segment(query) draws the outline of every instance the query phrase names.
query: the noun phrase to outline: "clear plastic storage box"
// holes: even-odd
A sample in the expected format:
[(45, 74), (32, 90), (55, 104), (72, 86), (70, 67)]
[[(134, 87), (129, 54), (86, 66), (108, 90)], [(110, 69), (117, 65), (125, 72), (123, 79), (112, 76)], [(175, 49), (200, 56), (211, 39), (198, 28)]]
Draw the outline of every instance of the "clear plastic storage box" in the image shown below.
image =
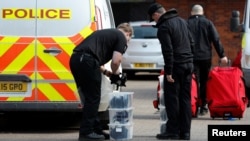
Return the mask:
[(110, 140), (120, 141), (124, 141), (131, 140), (133, 137), (133, 128), (132, 124), (109, 124), (110, 138)]
[(159, 106), (160, 112), (160, 120), (163, 121), (167, 121), (168, 117), (167, 119), (167, 115), (166, 111), (165, 106)]
[(116, 109), (111, 108), (109, 108), (109, 120), (111, 124), (123, 124), (132, 123), (133, 117), (133, 108)]
[(128, 108), (132, 107), (133, 98), (133, 94), (135, 93), (132, 92), (114, 92), (110, 93), (110, 103), (109, 101), (110, 105), (109, 105), (110, 107), (108, 108)]
[(160, 124), (160, 133), (166, 133), (166, 121), (161, 121)]

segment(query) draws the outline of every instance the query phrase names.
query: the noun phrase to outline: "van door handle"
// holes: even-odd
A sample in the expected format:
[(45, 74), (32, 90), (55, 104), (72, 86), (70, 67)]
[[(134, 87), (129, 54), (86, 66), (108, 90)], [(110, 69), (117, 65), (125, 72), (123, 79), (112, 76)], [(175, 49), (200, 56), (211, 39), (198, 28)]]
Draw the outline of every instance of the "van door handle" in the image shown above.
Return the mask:
[(47, 53), (61, 53), (62, 51), (58, 49), (46, 49), (42, 52)]

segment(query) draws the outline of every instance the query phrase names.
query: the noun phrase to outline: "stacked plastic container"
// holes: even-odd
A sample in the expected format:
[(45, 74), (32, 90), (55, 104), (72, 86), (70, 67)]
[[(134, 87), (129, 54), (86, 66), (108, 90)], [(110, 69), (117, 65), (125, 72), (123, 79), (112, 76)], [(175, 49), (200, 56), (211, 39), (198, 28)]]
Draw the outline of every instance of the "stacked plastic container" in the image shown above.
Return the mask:
[(133, 109), (132, 105), (133, 97), (134, 92), (112, 92), (110, 95), (109, 117), (110, 124), (109, 122), (110, 141), (111, 140), (128, 140), (132, 139), (133, 135)]
[(165, 107), (164, 96), (164, 91), (163, 87), (164, 89), (163, 81), (164, 75), (160, 75), (158, 78), (160, 83), (160, 88), (158, 94), (159, 92), (159, 103), (160, 119), (160, 133), (162, 133), (166, 132), (166, 122), (168, 119), (167, 120), (167, 115)]

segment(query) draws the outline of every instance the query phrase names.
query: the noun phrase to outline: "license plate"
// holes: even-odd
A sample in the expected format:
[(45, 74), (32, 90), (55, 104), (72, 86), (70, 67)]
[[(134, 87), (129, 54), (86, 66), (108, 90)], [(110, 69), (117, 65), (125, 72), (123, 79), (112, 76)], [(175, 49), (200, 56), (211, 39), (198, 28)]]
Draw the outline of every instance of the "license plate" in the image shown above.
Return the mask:
[(27, 83), (16, 81), (11, 82), (7, 81), (9, 82), (5, 81), (0, 81), (0, 92), (26, 92), (27, 90)]
[(155, 64), (151, 63), (135, 63), (134, 66), (136, 68), (154, 68), (155, 66)]

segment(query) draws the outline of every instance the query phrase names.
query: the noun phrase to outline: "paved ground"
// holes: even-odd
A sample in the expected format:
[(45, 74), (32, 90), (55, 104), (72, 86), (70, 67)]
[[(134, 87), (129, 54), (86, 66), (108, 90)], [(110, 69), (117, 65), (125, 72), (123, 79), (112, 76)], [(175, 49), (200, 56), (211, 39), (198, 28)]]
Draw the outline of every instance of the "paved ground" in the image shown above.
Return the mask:
[[(152, 111), (150, 108), (152, 107), (148, 107), (148, 110), (144, 110), (144, 113), (142, 113), (136, 112), (140, 109), (139, 108), (135, 109), (136, 113), (134, 116), (134, 124), (133, 129), (134, 127), (134, 132), (133, 141), (142, 141), (146, 140), (151, 141), (157, 140), (155, 137), (156, 134), (160, 133), (160, 125), (162, 124), (160, 120), (160, 116), (159, 112), (155, 111)], [(228, 125), (235, 124), (250, 124), (250, 111), (248, 107), (242, 119), (230, 119), (232, 120), (214, 119), (210, 118), (209, 112), (207, 115), (201, 117), (195, 118), (194, 117), (192, 121), (191, 132), (191, 140), (194, 141), (207, 141), (208, 139), (208, 134), (207, 136), (208, 129), (208, 125), (215, 124), (224, 124)]]
[[(160, 119), (160, 112), (156, 109), (154, 109), (152, 104), (152, 100), (155, 99), (155, 90), (151, 88), (156, 86), (151, 86), (150, 83), (139, 83), (136, 81), (129, 82), (131, 86), (132, 85), (138, 85), (138, 88), (142, 88), (143, 86), (143, 90), (139, 89), (135, 92), (133, 100), (133, 108), (134, 106), (133, 114), (134, 112), (133, 119), (133, 123), (134, 123), (132, 127), (133, 129), (133, 141), (156, 141), (157, 139), (155, 138), (156, 134), (160, 133), (160, 125), (162, 125), (162, 123)], [(250, 108), (247, 108), (244, 114), (243, 118), (239, 119), (238, 118), (229, 120), (224, 120), (221, 118), (216, 118), (214, 119), (210, 118), (210, 114), (209, 113), (204, 116), (200, 116), (197, 118), (193, 118), (192, 122), (191, 131), (191, 141), (207, 141), (208, 139), (208, 125), (217, 124), (215, 125), (222, 124), (230, 125), (239, 124), (250, 124)], [(126, 89), (122, 91), (131, 91), (127, 88), (124, 88)]]
[[(160, 118), (160, 112), (153, 108), (152, 102), (156, 97), (156, 91), (157, 81), (153, 80), (135, 80), (131, 81), (128, 81), (127, 86), (122, 90), (129, 92), (133, 91), (134, 92), (132, 104), (133, 108), (133, 125), (130, 130), (132, 134), (132, 141), (157, 141), (156, 137), (155, 139), (156, 134), (160, 133), (160, 127), (161, 123)], [(10, 123), (5, 125), (5, 121), (0, 123), (0, 141), (77, 141), (78, 135), (78, 124), (70, 129), (65, 130), (64, 128), (59, 130), (57, 129), (62, 127), (58, 126), (56, 122), (51, 124), (51, 129), (47, 129), (48, 122), (50, 121), (48, 117), (41, 116), (34, 114), (30, 114), (32, 115), (28, 115), (29, 119), (20, 115), (15, 116), (8, 120), (6, 122), (11, 121)], [(246, 124), (250, 125), (250, 108), (247, 108), (242, 119), (238, 119), (224, 120), (220, 118), (216, 119), (209, 118), (209, 113), (203, 117), (193, 118), (192, 122), (191, 133), (191, 141), (208, 141), (208, 125), (217, 124), (235, 125), (237, 124), (246, 125)], [(64, 118), (63, 120), (58, 120), (59, 126), (62, 121), (67, 122)], [(46, 128), (41, 128), (43, 124), (44, 124)], [(3, 115), (0, 114), (0, 121)], [(238, 139), (237, 139), (239, 141), (243, 141)]]

